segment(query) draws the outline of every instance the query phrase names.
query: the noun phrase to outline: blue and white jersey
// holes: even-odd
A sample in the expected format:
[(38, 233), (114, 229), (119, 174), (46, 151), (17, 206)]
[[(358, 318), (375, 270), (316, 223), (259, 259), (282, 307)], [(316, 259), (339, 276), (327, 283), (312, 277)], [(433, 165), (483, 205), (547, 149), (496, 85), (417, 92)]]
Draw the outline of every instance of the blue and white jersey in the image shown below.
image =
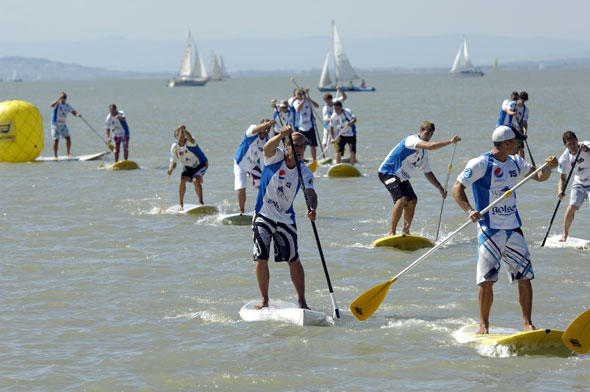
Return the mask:
[(428, 156), (428, 151), (420, 148), (416, 148), (417, 144), (424, 141), (415, 134), (405, 138), (396, 146), (390, 152), (379, 168), (379, 173), (387, 175), (395, 175), (402, 181), (409, 180), (415, 169), (420, 168), (424, 174), (432, 171), (429, 165)]
[(497, 127), (502, 125), (511, 126), (512, 122), (513, 116), (507, 113), (507, 108), (511, 111), (516, 111), (517, 101), (506, 99), (502, 103), (499, 115), (496, 126)]
[[(472, 185), (476, 209), (481, 211), (515, 185), (531, 171), (532, 165), (521, 158), (518, 154), (509, 156), (503, 163), (493, 157), (491, 151), (468, 162), (463, 172), (458, 176), (457, 180), (466, 187)], [(515, 192), (509, 197), (504, 199), (496, 205), (479, 221), (479, 225), (494, 229), (510, 230), (521, 226), (521, 220), (517, 210)]]
[(335, 133), (334, 137), (343, 136), (349, 137), (356, 135), (356, 124), (352, 124), (352, 126), (347, 126), (347, 123), (356, 117), (352, 113), (348, 108), (343, 108), (342, 112), (339, 116), (335, 111), (330, 120), (330, 124), (333, 128)]
[[(297, 167), (290, 169), (286, 166), (285, 159), (285, 150), (277, 148), (274, 156), (270, 158), (264, 157), (264, 167), (260, 182), (260, 186), (255, 207), (256, 212), (274, 221), (290, 224), (295, 224), (295, 214), (293, 208), (293, 202), (300, 186)], [(313, 174), (309, 168), (301, 161), (298, 162), (306, 188), (314, 189)]]
[(201, 150), (196, 142), (192, 144), (187, 140), (184, 146), (179, 146), (177, 142), (174, 142), (171, 147), (170, 161), (172, 165), (178, 161), (185, 166), (194, 168), (203, 163), (207, 163), (207, 158)]
[[(582, 151), (579, 156), (574, 171), (573, 185), (580, 184), (586, 186), (590, 186), (590, 152), (586, 152)], [(574, 163), (575, 155), (570, 154), (568, 149), (565, 150), (558, 160), (558, 173), (568, 175)], [(590, 141), (584, 141), (579, 144), (584, 144), (590, 148)]]
[(330, 124), (330, 120), (332, 116), (334, 113), (334, 105), (330, 106), (326, 104), (326, 105), (323, 106), (322, 111), (323, 120), (325, 129), (328, 129)]
[(267, 134), (262, 140), (258, 134), (252, 132), (257, 125), (254, 124), (249, 126), (241, 142), (235, 155), (235, 162), (240, 168), (246, 172), (250, 172), (255, 167), (260, 165), (260, 157), (263, 152), (263, 147), (269, 138)]
[(522, 131), (522, 126), (521, 125), (524, 121), (528, 121), (529, 115), (529, 110), (527, 106), (525, 105), (520, 106), (516, 105), (516, 115), (512, 117), (512, 126), (519, 131)]
[(60, 125), (65, 124), (66, 120), (67, 114), (73, 112), (74, 110), (69, 104), (65, 103), (62, 104), (59, 100), (53, 109), (51, 124), (54, 125)]
[(313, 118), (312, 105), (309, 100), (306, 100), (303, 105), (299, 111), (297, 111), (297, 108), (300, 104), (302, 100), (296, 99), (293, 102), (293, 106), (296, 111), (296, 123), (298, 130), (302, 131), (306, 131), (310, 130), (313, 126)]
[(290, 110), (286, 112), (286, 113), (280, 110), (274, 112), (273, 119), (275, 121), (274, 130), (275, 133), (280, 133), (280, 128), (287, 125), (295, 127), (295, 112)]
[[(129, 129), (125, 120), (121, 120), (111, 115), (110, 111), (105, 120), (105, 128), (109, 129), (114, 137), (121, 137), (129, 135)], [(117, 111), (117, 115), (118, 115), (124, 118), (125, 116), (124, 111)]]

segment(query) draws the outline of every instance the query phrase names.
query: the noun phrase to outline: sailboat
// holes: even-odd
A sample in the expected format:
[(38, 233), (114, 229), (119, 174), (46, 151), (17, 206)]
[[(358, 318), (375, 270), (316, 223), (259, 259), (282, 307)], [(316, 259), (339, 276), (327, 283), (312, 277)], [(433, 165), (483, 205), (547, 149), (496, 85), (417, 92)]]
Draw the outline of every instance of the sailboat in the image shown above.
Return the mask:
[(19, 76), (16, 69), (14, 69), (11, 81), (14, 82), (23, 82), (23, 79), (19, 77)]
[(463, 37), (463, 41), (455, 58), (452, 68), (450, 72), (457, 75), (464, 76), (483, 76), (484, 74), (480, 69), (475, 67), (471, 61), (468, 54), (467, 49), (466, 39)]
[[(334, 20), (332, 22), (332, 50), (327, 54), (322, 71), (318, 87), (318, 91), (336, 91), (336, 86), (342, 86), (343, 91), (375, 91), (375, 87), (366, 87), (363, 79), (359, 78), (345, 53), (338, 34)], [(334, 81), (330, 78), (329, 63), (331, 53), (334, 60)], [(353, 84), (358, 81), (362, 82), (358, 87)]]
[[(191, 33), (189, 30), (185, 52), (178, 74), (178, 76), (168, 81), (168, 87), (187, 86), (201, 86), (206, 84), (208, 80), (208, 76), (203, 61), (198, 52), (197, 48), (192, 39)], [(193, 49), (194, 51), (194, 57), (193, 54)]]
[(228, 73), (226, 70), (224, 62), (223, 57), (221, 54), (219, 57), (219, 61), (221, 69), (222, 75), (223, 78), (228, 79), (230, 78)]
[(220, 81), (224, 79), (223, 76), (222, 71), (221, 64), (218, 57), (217, 56), (214, 51), (212, 51), (210, 61), (209, 76), (209, 80), (214, 81)]

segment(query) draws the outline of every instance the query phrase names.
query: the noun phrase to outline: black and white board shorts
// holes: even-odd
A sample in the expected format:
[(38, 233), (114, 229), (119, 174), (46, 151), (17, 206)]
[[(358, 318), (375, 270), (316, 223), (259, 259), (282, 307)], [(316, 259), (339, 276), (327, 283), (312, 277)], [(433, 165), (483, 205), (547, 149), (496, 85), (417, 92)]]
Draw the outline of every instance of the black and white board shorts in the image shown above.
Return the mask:
[(256, 213), (254, 217), (252, 226), (253, 234), (253, 260), (257, 261), (258, 259), (269, 260), (271, 240), (274, 240), (274, 258), (275, 262), (287, 261), (292, 262), (299, 261), (297, 241), (297, 229), (295, 224), (288, 224), (274, 221)]
[(400, 198), (405, 196), (408, 202), (418, 198), (417, 197), (409, 181), (410, 180), (402, 181), (397, 176), (393, 175), (388, 175), (378, 172), (379, 178), (391, 195), (394, 203)]

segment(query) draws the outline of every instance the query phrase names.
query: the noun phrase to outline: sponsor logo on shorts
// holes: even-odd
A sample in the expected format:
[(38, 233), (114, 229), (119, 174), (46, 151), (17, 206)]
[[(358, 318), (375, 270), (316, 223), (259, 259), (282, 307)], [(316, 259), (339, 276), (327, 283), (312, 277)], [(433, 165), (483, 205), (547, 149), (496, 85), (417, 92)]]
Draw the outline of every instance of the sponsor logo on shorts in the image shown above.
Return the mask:
[(466, 178), (470, 178), (472, 175), (472, 169), (470, 168), (466, 168), (463, 173), (463, 177)]

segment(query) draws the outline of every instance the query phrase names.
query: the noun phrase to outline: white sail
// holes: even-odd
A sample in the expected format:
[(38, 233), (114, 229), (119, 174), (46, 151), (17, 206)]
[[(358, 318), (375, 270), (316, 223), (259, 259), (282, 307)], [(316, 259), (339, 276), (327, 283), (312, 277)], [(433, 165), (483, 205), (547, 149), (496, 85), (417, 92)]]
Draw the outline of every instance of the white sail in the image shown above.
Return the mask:
[(330, 51), (326, 56), (319, 83), (319, 87), (328, 87), (332, 85), (333, 84), (329, 74), (329, 63)]
[(218, 58), (215, 53), (216, 52), (212, 51), (210, 61), (210, 66), (209, 71), (211, 80), (222, 80), (223, 77), (221, 67)]
[(223, 78), (229, 78), (229, 75), (226, 70), (222, 55), (220, 55), (219, 58), (219, 62)]
[(481, 72), (474, 66), (469, 57), (467, 49), (466, 39), (464, 37), (452, 66), (451, 73), (469, 73), (473, 72), (477, 73)]
[[(200, 69), (200, 74), (196, 74), (196, 70), (195, 72), (195, 75), (199, 76), (204, 79), (208, 79), (208, 76), (206, 68), (203, 60), (197, 51), (196, 56), (195, 63), (197, 63), (197, 58), (198, 60), (198, 61)], [(195, 47), (195, 52), (196, 50), (196, 45)]]
[(335, 76), (337, 84), (351, 83), (359, 78), (349, 61), (345, 53), (340, 40), (334, 21), (332, 21), (333, 50), (334, 52)]
[(183, 57), (179, 71), (179, 76), (190, 76), (192, 72), (192, 38), (189, 30), (187, 41), (184, 57)]

